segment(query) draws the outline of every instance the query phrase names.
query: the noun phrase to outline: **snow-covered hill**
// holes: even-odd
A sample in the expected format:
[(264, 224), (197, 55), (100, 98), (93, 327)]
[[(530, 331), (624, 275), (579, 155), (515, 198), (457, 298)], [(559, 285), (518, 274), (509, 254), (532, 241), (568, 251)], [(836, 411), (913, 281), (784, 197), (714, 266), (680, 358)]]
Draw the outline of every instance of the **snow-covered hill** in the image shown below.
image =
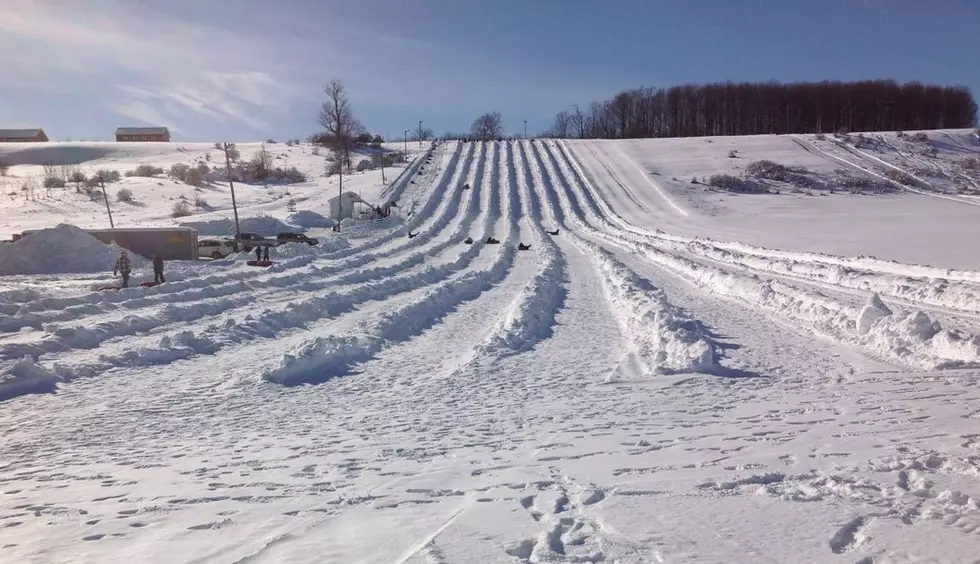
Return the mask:
[[(187, 221), (206, 221), (230, 216), (232, 205), (229, 184), (219, 179), (197, 188), (167, 175), (172, 165), (181, 164), (193, 167), (202, 163), (212, 168), (225, 166), (224, 154), (209, 143), (151, 143), (54, 142), (50, 143), (0, 143), (0, 162), (10, 167), (0, 179), (0, 233), (9, 232), (3, 238), (21, 230), (51, 227), (67, 221), (84, 228), (107, 228), (109, 223), (101, 188), (88, 195), (83, 188), (70, 181), (65, 188), (44, 189), (45, 164), (58, 175), (77, 170), (89, 177), (99, 170), (117, 171), (122, 178), (106, 186), (115, 225), (119, 227), (136, 227), (152, 225), (171, 225)], [(292, 200), (298, 209), (310, 209), (314, 204), (303, 204), (313, 197), (318, 202), (314, 211), (328, 212), (325, 196), (336, 195), (340, 186), (338, 176), (326, 176), (325, 157), (328, 153), (305, 143), (294, 145), (281, 143), (265, 144), (274, 167), (286, 169), (296, 167), (309, 181), (295, 184), (236, 182), (235, 194), (240, 213), (248, 215), (265, 214), (285, 218), (288, 214), (287, 204)], [(366, 201), (380, 203), (382, 193), (406, 168), (404, 163), (385, 170), (386, 184), (382, 184), (380, 168), (344, 176), (344, 189), (360, 193)], [(264, 144), (240, 142), (237, 146), (242, 162), (251, 159)], [(142, 165), (163, 169), (164, 173), (151, 178), (124, 176)], [(190, 203), (191, 217), (173, 218), (174, 204), (182, 199)], [(407, 147), (410, 162), (426, 149), (410, 142)], [(351, 164), (356, 167), (360, 161), (369, 160), (371, 148), (354, 155)], [(119, 201), (118, 192), (123, 189), (131, 190), (132, 201)], [(388, 151), (404, 151), (401, 142), (382, 146)], [(28, 184), (35, 186), (32, 193), (24, 188)]]
[[(242, 258), (169, 266), (167, 284), (108, 293), (90, 290), (108, 279), (85, 274), (0, 280), (0, 424), (6, 430), (0, 453), (0, 557), (18, 562), (320, 562), (417, 564), (443, 562), (963, 562), (975, 557), (980, 520), (978, 401), (980, 397), (980, 272), (966, 259), (940, 254), (951, 242), (925, 229), (914, 239), (871, 235), (897, 221), (886, 209), (916, 209), (923, 223), (964, 222), (978, 211), (967, 186), (954, 180), (857, 196), (826, 187), (846, 165), (848, 178), (875, 178), (891, 165), (923, 177), (895, 141), (861, 150), (808, 136), (609, 142), (547, 140), (440, 144), (397, 189), (405, 213), (392, 225), (323, 233), (321, 246), (280, 247), (271, 269), (248, 267)], [(703, 177), (726, 173), (743, 178), (746, 165), (765, 158), (814, 179), (809, 186), (752, 178), (756, 193), (735, 195), (705, 188)], [(970, 145), (969, 132), (951, 132), (964, 154), (928, 156), (951, 175)], [(299, 209), (319, 210), (329, 196), (311, 188)], [(285, 218), (284, 203), (255, 199), (257, 210)], [(920, 259), (898, 261), (913, 239)], [(839, 231), (863, 221), (867, 226), (851, 235)]]

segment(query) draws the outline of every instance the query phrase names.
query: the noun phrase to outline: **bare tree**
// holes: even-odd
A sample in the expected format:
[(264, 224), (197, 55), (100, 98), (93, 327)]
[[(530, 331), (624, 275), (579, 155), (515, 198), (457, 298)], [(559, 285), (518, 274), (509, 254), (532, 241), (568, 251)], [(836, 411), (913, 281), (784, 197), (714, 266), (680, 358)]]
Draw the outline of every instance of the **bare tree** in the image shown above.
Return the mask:
[(412, 133), (414, 141), (423, 141), (431, 139), (434, 135), (433, 131), (429, 128), (423, 128)]
[(580, 138), (584, 138), (586, 129), (586, 120), (578, 105), (574, 105), (573, 111), (570, 115), (570, 125), (573, 132)]
[(490, 112), (477, 118), (471, 125), (471, 133), (475, 138), (483, 140), (488, 140), (501, 137), (503, 133), (502, 115), (498, 112)]
[(568, 111), (563, 110), (557, 113), (555, 117), (554, 130), (554, 136), (558, 138), (568, 138), (571, 126), (571, 117)]
[(351, 159), (349, 153), (351, 141), (366, 130), (354, 117), (343, 82), (337, 79), (332, 79), (324, 88), (326, 99), (322, 104), (318, 117), (318, 124), (324, 129), (335, 145), (333, 149), (342, 155), (341, 161), (349, 163)]

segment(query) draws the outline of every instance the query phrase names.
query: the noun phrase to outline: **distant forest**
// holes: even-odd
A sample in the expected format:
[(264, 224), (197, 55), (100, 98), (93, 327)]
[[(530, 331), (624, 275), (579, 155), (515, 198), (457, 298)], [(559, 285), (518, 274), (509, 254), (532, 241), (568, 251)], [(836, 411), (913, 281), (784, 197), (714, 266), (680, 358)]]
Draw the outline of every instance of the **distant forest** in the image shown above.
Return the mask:
[(572, 110), (559, 112), (550, 135), (558, 137), (601, 138), (640, 138), (802, 133), (834, 133), (840, 131), (888, 131), (975, 127), (978, 108), (968, 88), (926, 85), (915, 82), (903, 84), (882, 80), (878, 81), (802, 83), (726, 83), (678, 86), (667, 89), (642, 88), (621, 92), (605, 102), (593, 102), (585, 111), (576, 106)]

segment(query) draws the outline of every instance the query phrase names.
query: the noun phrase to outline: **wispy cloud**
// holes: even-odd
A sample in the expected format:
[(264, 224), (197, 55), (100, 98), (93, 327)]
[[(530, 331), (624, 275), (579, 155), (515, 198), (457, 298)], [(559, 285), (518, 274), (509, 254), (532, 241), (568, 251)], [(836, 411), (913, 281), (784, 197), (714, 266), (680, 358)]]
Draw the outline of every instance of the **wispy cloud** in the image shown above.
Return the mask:
[(242, 34), (205, 22), (197, 22), (143, 9), (145, 5), (115, 0), (94, 1), (6, 0), (0, 6), (0, 51), (17, 54), (5, 72), (7, 80), (41, 86), (65, 88), (67, 84), (98, 82), (104, 89), (102, 105), (117, 114), (142, 123), (168, 125), (176, 131), (205, 119), (223, 123), (238, 122), (261, 132), (269, 127), (268, 118), (256, 117), (283, 114), (303, 89), (284, 81), (273, 69), (286, 70), (275, 44), (253, 34)]

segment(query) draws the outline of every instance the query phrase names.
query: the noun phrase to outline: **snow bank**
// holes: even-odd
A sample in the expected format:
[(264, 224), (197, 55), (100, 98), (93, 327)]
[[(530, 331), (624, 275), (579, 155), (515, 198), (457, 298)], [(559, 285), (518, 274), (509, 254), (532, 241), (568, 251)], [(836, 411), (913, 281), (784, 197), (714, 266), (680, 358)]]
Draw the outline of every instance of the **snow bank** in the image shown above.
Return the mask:
[(336, 221), (320, 214), (309, 210), (301, 210), (292, 214), (287, 218), (290, 224), (306, 229), (315, 228), (329, 228), (333, 226)]
[[(979, 273), (968, 271), (955, 271), (960, 280), (946, 278), (954, 272), (907, 265), (909, 272), (928, 272), (936, 278), (923, 278), (872, 270), (865, 270), (853, 265), (857, 261), (843, 257), (833, 257), (829, 255), (820, 255), (819, 261), (804, 254), (782, 253), (770, 255), (764, 255), (758, 252), (740, 252), (732, 248), (720, 248), (709, 242), (693, 240), (682, 246), (684, 250), (709, 259), (763, 272), (815, 281), (843, 287), (869, 291), (901, 299), (913, 303), (920, 303), (972, 313), (980, 312), (980, 286), (976, 277)], [(900, 263), (891, 263), (890, 270), (901, 270)]]
[(351, 335), (316, 337), (305, 341), (291, 353), (284, 355), (276, 367), (265, 372), (262, 377), (266, 381), (283, 385), (294, 385), (320, 383), (327, 379), (345, 374), (354, 365), (368, 360), (391, 343), (405, 341), (425, 330), (450, 313), (461, 303), (475, 299), (504, 279), (514, 261), (515, 247), (501, 245), (489, 269), (470, 272), (454, 280), (444, 282), (429, 291), (418, 300), (385, 313), (364, 323)]
[(34, 393), (49, 393), (54, 391), (57, 383), (61, 380), (57, 375), (39, 365), (29, 356), (0, 367), (0, 402), (22, 395)]
[(929, 370), (980, 366), (980, 336), (942, 329), (940, 325), (920, 310), (893, 314), (876, 296), (872, 296), (867, 306), (859, 309), (839, 302), (821, 293), (789, 285), (782, 282), (725, 270), (661, 251), (650, 245), (642, 245), (646, 258), (683, 276), (705, 290), (763, 308), (795, 322), (802, 327), (844, 343), (863, 348), (871, 353), (908, 366)]
[[(63, 224), (54, 228), (42, 229), (14, 243), (0, 245), (0, 275), (16, 275), (111, 272), (118, 257), (123, 249), (114, 245), (106, 245), (76, 226)], [(146, 260), (137, 254), (129, 253), (133, 268), (145, 266)]]
[(699, 322), (684, 315), (681, 310), (669, 302), (664, 292), (636, 274), (607, 251), (591, 245), (591, 253), (596, 257), (604, 285), (629, 339), (635, 348), (634, 353), (647, 369), (660, 374), (671, 374), (691, 372), (713, 373), (717, 371), (716, 349), (715, 345)]
[[(274, 236), (278, 233), (296, 231), (297, 227), (283, 222), (275, 217), (262, 215), (246, 218), (240, 218), (239, 225), (240, 232), (253, 232), (261, 235)], [(192, 222), (183, 222), (178, 225), (182, 227), (196, 228), (201, 236), (227, 236), (235, 234), (235, 224), (233, 219), (226, 218), (212, 220)]]

